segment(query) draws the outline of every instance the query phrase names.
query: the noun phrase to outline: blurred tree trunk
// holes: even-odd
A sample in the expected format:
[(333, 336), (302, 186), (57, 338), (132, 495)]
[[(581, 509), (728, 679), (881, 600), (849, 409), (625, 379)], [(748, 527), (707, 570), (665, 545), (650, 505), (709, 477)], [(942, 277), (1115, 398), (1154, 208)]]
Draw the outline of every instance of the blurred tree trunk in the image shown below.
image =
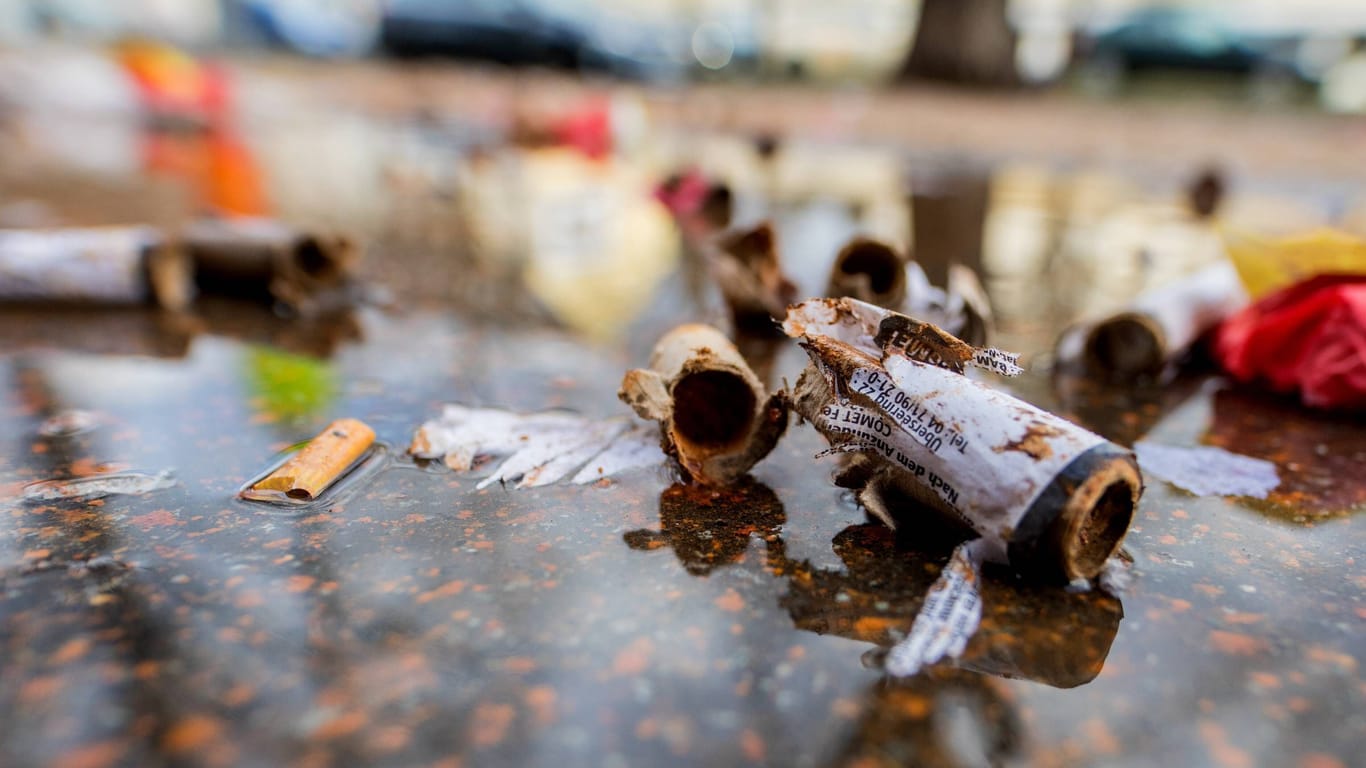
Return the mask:
[(1019, 83), (1014, 63), (1016, 36), (1007, 20), (1006, 9), (1007, 0), (923, 0), (914, 43), (900, 73), (902, 79), (921, 78), (997, 86), (1011, 86)]

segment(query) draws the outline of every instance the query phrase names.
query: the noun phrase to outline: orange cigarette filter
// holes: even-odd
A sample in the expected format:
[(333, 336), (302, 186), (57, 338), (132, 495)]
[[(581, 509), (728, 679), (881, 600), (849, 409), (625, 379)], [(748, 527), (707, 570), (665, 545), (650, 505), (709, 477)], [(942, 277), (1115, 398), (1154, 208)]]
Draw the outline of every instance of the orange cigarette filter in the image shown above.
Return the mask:
[(304, 501), (314, 499), (334, 482), (364, 454), (374, 442), (375, 434), (371, 427), (356, 419), (347, 418), (334, 421), (297, 454), (250, 488), (249, 492), (268, 491), (282, 492), (289, 498)]

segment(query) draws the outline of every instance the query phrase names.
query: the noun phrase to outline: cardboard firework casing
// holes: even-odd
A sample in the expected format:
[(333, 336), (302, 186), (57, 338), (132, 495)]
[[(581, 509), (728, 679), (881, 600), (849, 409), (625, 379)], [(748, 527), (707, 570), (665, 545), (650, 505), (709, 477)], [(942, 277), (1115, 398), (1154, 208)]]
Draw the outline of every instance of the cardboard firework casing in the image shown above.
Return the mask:
[(650, 368), (629, 371), (624, 378), (618, 396), (643, 418), (659, 421), (664, 452), (675, 458), (690, 478), (703, 484), (723, 485), (736, 481), (769, 453), (787, 427), (787, 403), (782, 391), (770, 396), (735, 347), (720, 331), (705, 325), (690, 324), (677, 327), (660, 339), (651, 355)]
[(301, 232), (271, 220), (247, 219), (243, 220), (204, 220), (192, 223), (183, 232), (185, 247), (193, 263), (196, 280), (201, 292), (280, 302), (296, 310), (310, 312), (319, 306), (344, 301), (358, 261), (358, 248), (346, 236)]
[(998, 351), (976, 349), (927, 324), (859, 302), (816, 300), (792, 307), (785, 329), (801, 338), (813, 362), (796, 386), (793, 406), (827, 438), (833, 451), (863, 454), (874, 462), (865, 474), (863, 498), (870, 511), (894, 525), (906, 525), (920, 505), (929, 506), (961, 522), (983, 539), (991, 559), (1008, 563), (1021, 572), (1061, 581), (1094, 577), (1117, 550), (1129, 526), (1142, 487), (1133, 453), (1061, 418), (965, 376), (962, 372), (968, 365), (1006, 372), (1015, 371), (1012, 358)]
[(1059, 340), (1058, 357), (1064, 360), (1080, 358), (1089, 373), (1116, 380), (1161, 373), (1168, 363), (1185, 353), (1203, 334), (1248, 303), (1249, 298), (1234, 267), (1229, 262), (1218, 262), (1174, 282), (1141, 295), (1124, 311), (1091, 323), (1083, 323), (1068, 330)]
[(193, 297), (192, 275), (185, 254), (150, 227), (98, 227), (32, 230), (7, 230), (0, 233), (0, 301), (45, 302), (89, 304), (153, 304), (171, 310), (183, 309)]
[(828, 281), (828, 295), (834, 297), (848, 297), (886, 308), (897, 309), (904, 301), (907, 293), (906, 260), (889, 245), (867, 238), (855, 238), (843, 247), (836, 255)]
[(722, 233), (711, 244), (708, 259), (712, 275), (728, 307), (735, 328), (750, 332), (772, 332), (776, 318), (780, 318), (788, 304), (795, 299), (796, 286), (784, 275), (771, 224), (764, 222), (753, 228)]

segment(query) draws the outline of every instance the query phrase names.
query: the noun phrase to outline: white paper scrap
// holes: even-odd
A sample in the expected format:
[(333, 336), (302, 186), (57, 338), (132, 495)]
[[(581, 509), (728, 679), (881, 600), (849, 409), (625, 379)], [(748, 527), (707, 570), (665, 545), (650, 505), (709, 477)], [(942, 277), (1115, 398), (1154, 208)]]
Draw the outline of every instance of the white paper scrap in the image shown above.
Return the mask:
[(1264, 498), (1280, 484), (1275, 463), (1230, 452), (1221, 448), (1208, 446), (1180, 447), (1140, 441), (1134, 447), (1142, 472), (1166, 481), (1198, 496), (1222, 495)]
[(582, 484), (665, 461), (656, 426), (636, 424), (624, 418), (596, 420), (561, 411), (521, 414), (499, 409), (446, 405), (439, 418), (426, 422), (416, 432), (409, 451), (419, 458), (441, 458), (447, 466), (458, 472), (470, 471), (478, 457), (498, 457), (504, 459), (495, 470), (476, 485), (482, 489), (494, 483), (516, 482), (518, 488), (538, 487), (559, 482), (574, 473), (572, 482)]
[(886, 658), (885, 669), (891, 676), (904, 677), (914, 675), (922, 669), (946, 657), (960, 656), (981, 622), (981, 605), (980, 590), (981, 567), (989, 550), (984, 539), (975, 539), (958, 546), (928, 594), (906, 637), (891, 650)]
[(132, 495), (161, 490), (175, 486), (177, 482), (170, 469), (153, 474), (134, 471), (120, 472), (69, 479), (41, 481), (24, 486), (21, 497), (27, 501), (87, 500), (116, 495)]

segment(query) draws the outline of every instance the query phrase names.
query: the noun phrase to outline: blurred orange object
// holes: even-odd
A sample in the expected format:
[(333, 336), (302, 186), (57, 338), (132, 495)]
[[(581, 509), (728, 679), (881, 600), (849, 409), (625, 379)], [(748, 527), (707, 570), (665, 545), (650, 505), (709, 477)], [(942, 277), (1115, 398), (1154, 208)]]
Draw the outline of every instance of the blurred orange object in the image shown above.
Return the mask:
[(229, 85), (226, 72), (217, 66), (204, 63), (189, 54), (166, 44), (150, 41), (127, 41), (115, 46), (116, 57), (133, 80), (147, 110), (155, 115), (168, 116), (213, 124), (224, 118), (228, 107)]
[(249, 148), (226, 128), (192, 133), (147, 131), (143, 139), (144, 166), (149, 173), (183, 179), (191, 189), (202, 212), (223, 216), (263, 217), (271, 213), (264, 190), (261, 175)]

